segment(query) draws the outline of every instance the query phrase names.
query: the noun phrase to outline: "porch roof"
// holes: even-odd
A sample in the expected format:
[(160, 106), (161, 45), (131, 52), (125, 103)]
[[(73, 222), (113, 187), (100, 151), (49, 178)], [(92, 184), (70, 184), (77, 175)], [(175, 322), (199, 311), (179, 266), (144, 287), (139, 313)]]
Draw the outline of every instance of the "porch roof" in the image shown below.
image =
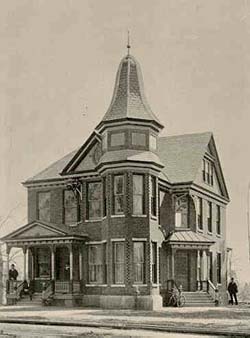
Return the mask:
[(180, 248), (192, 248), (196, 249), (203, 248), (209, 248), (212, 244), (216, 243), (211, 239), (209, 239), (203, 235), (199, 233), (197, 233), (191, 230), (179, 230), (181, 231), (176, 231), (172, 233), (166, 238), (165, 242), (173, 247)]
[(72, 228), (63, 224), (54, 224), (41, 221), (37, 220), (23, 226), (4, 237), (1, 240), (10, 246), (22, 246), (26, 245), (29, 246), (38, 244), (61, 243), (70, 243), (74, 242), (85, 241), (87, 237), (87, 234), (79, 234), (75, 232)]

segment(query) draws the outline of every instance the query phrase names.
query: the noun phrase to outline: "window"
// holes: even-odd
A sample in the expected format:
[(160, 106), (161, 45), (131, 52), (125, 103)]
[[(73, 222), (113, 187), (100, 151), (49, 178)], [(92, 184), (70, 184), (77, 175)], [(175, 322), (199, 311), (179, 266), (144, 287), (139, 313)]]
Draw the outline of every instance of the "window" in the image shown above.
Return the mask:
[(50, 192), (40, 192), (38, 195), (38, 219), (42, 221), (49, 222), (50, 222)]
[(203, 181), (207, 183), (208, 184), (213, 186), (214, 179), (213, 178), (214, 171), (213, 164), (212, 162), (206, 159), (204, 159), (203, 162)]
[(221, 259), (221, 253), (217, 253), (217, 283), (220, 284), (221, 284), (221, 267), (222, 265), (221, 262), (222, 264)]
[(78, 198), (74, 193), (72, 190), (65, 190), (64, 193), (64, 223), (67, 224), (73, 224), (79, 221), (79, 203)]
[(125, 133), (123, 132), (118, 132), (114, 133), (111, 133), (110, 136), (110, 143), (111, 147), (117, 147), (121, 146), (125, 144)]
[(106, 177), (104, 177), (103, 180), (103, 216), (104, 218), (107, 214), (107, 203), (106, 188)]
[(198, 201), (197, 214), (197, 221), (198, 227), (201, 231), (203, 228), (203, 207), (202, 198), (198, 197)]
[(145, 133), (133, 132), (132, 133), (132, 145), (133, 145), (145, 148), (146, 147), (146, 143), (147, 139), (146, 140), (146, 135)]
[(114, 276), (114, 284), (124, 284), (125, 280), (124, 268), (125, 268), (125, 250), (124, 242), (114, 242), (113, 245), (113, 264), (114, 270), (113, 268)]
[(114, 178), (113, 187), (114, 185), (114, 214), (123, 214), (124, 212), (124, 176), (122, 175), (115, 175)]
[(156, 178), (155, 176), (151, 176), (150, 179), (150, 194), (151, 210), (151, 214), (152, 216), (156, 216)]
[(221, 234), (221, 211), (220, 206), (217, 205), (216, 208), (216, 228), (217, 234)]
[(143, 242), (134, 242), (133, 250), (133, 254), (134, 272), (134, 278), (135, 283), (142, 284), (146, 283), (145, 282), (145, 243)]
[(166, 219), (168, 211), (167, 204), (167, 195), (164, 191), (160, 190), (159, 195), (159, 212), (158, 210), (159, 218), (159, 224), (162, 225), (163, 225)]
[(150, 150), (151, 150), (155, 151), (157, 148), (157, 140), (156, 136), (152, 135), (150, 135), (149, 140), (150, 146)]
[(143, 175), (135, 174), (133, 176), (133, 214), (136, 215), (140, 215), (144, 214), (144, 177)]
[(106, 277), (105, 278), (106, 260), (106, 254), (105, 256), (103, 250), (104, 252), (103, 246), (102, 244), (99, 244), (95, 245), (89, 245), (88, 257), (89, 277), (89, 283), (96, 283), (100, 284), (103, 283), (103, 282)]
[(91, 220), (92, 219), (97, 219), (101, 217), (101, 208), (102, 190), (102, 186), (101, 182), (90, 182), (92, 183), (88, 183), (88, 191), (87, 196), (88, 194), (87, 207), (87, 219)]
[(207, 226), (208, 232), (210, 232), (211, 234), (212, 230), (212, 203), (208, 201), (207, 204)]
[(35, 276), (38, 278), (50, 278), (50, 252), (49, 248), (39, 248), (35, 249), (35, 256), (36, 260), (35, 269)]
[(152, 283), (157, 284), (157, 242), (152, 242)]
[(182, 227), (187, 228), (189, 227), (188, 222), (188, 199), (186, 196), (182, 197), (178, 197), (177, 195), (175, 205), (175, 226), (178, 227)]

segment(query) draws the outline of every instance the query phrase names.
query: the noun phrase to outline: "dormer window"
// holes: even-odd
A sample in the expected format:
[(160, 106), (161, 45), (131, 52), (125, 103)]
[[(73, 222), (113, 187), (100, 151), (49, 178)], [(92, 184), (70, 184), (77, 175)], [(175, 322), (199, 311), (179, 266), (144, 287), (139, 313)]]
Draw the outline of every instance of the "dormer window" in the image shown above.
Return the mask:
[(213, 174), (214, 176), (214, 169), (212, 161), (211, 161), (207, 159), (203, 159), (203, 181), (208, 184), (212, 186), (213, 186), (214, 179)]

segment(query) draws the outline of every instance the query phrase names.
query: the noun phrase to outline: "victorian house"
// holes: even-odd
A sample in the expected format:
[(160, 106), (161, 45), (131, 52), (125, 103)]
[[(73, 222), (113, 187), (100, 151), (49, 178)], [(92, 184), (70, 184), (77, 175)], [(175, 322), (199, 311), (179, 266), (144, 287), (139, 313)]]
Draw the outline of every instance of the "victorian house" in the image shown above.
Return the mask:
[[(175, 285), (194, 298), (198, 295), (214, 296), (215, 287), (225, 291), (227, 281), (226, 208), (229, 198), (213, 136), (211, 132), (164, 137), (159, 136), (163, 126), (151, 109), (145, 97), (140, 67), (136, 59), (128, 53), (121, 61), (117, 73), (113, 96), (109, 109), (85, 143), (77, 150), (65, 156), (23, 183), (28, 192), (28, 223), (4, 238), (8, 252), (14, 247), (24, 248), (24, 278), (31, 282), (35, 293), (43, 293), (52, 299), (55, 305), (71, 305), (96, 306), (106, 308), (130, 308), (155, 309), (162, 306), (165, 292)], [(13, 291), (9, 282), (7, 298), (11, 299)], [(21, 281), (17, 281), (17, 291), (21, 288)]]

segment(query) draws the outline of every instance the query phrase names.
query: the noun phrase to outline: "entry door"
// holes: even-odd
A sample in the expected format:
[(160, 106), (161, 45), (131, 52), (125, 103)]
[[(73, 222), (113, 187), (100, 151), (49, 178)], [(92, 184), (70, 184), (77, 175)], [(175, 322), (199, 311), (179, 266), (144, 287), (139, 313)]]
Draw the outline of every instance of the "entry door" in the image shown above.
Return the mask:
[(175, 279), (178, 285), (182, 285), (183, 292), (184, 291), (189, 291), (190, 289), (190, 260), (189, 253), (184, 251), (180, 251), (176, 253), (175, 262)]

